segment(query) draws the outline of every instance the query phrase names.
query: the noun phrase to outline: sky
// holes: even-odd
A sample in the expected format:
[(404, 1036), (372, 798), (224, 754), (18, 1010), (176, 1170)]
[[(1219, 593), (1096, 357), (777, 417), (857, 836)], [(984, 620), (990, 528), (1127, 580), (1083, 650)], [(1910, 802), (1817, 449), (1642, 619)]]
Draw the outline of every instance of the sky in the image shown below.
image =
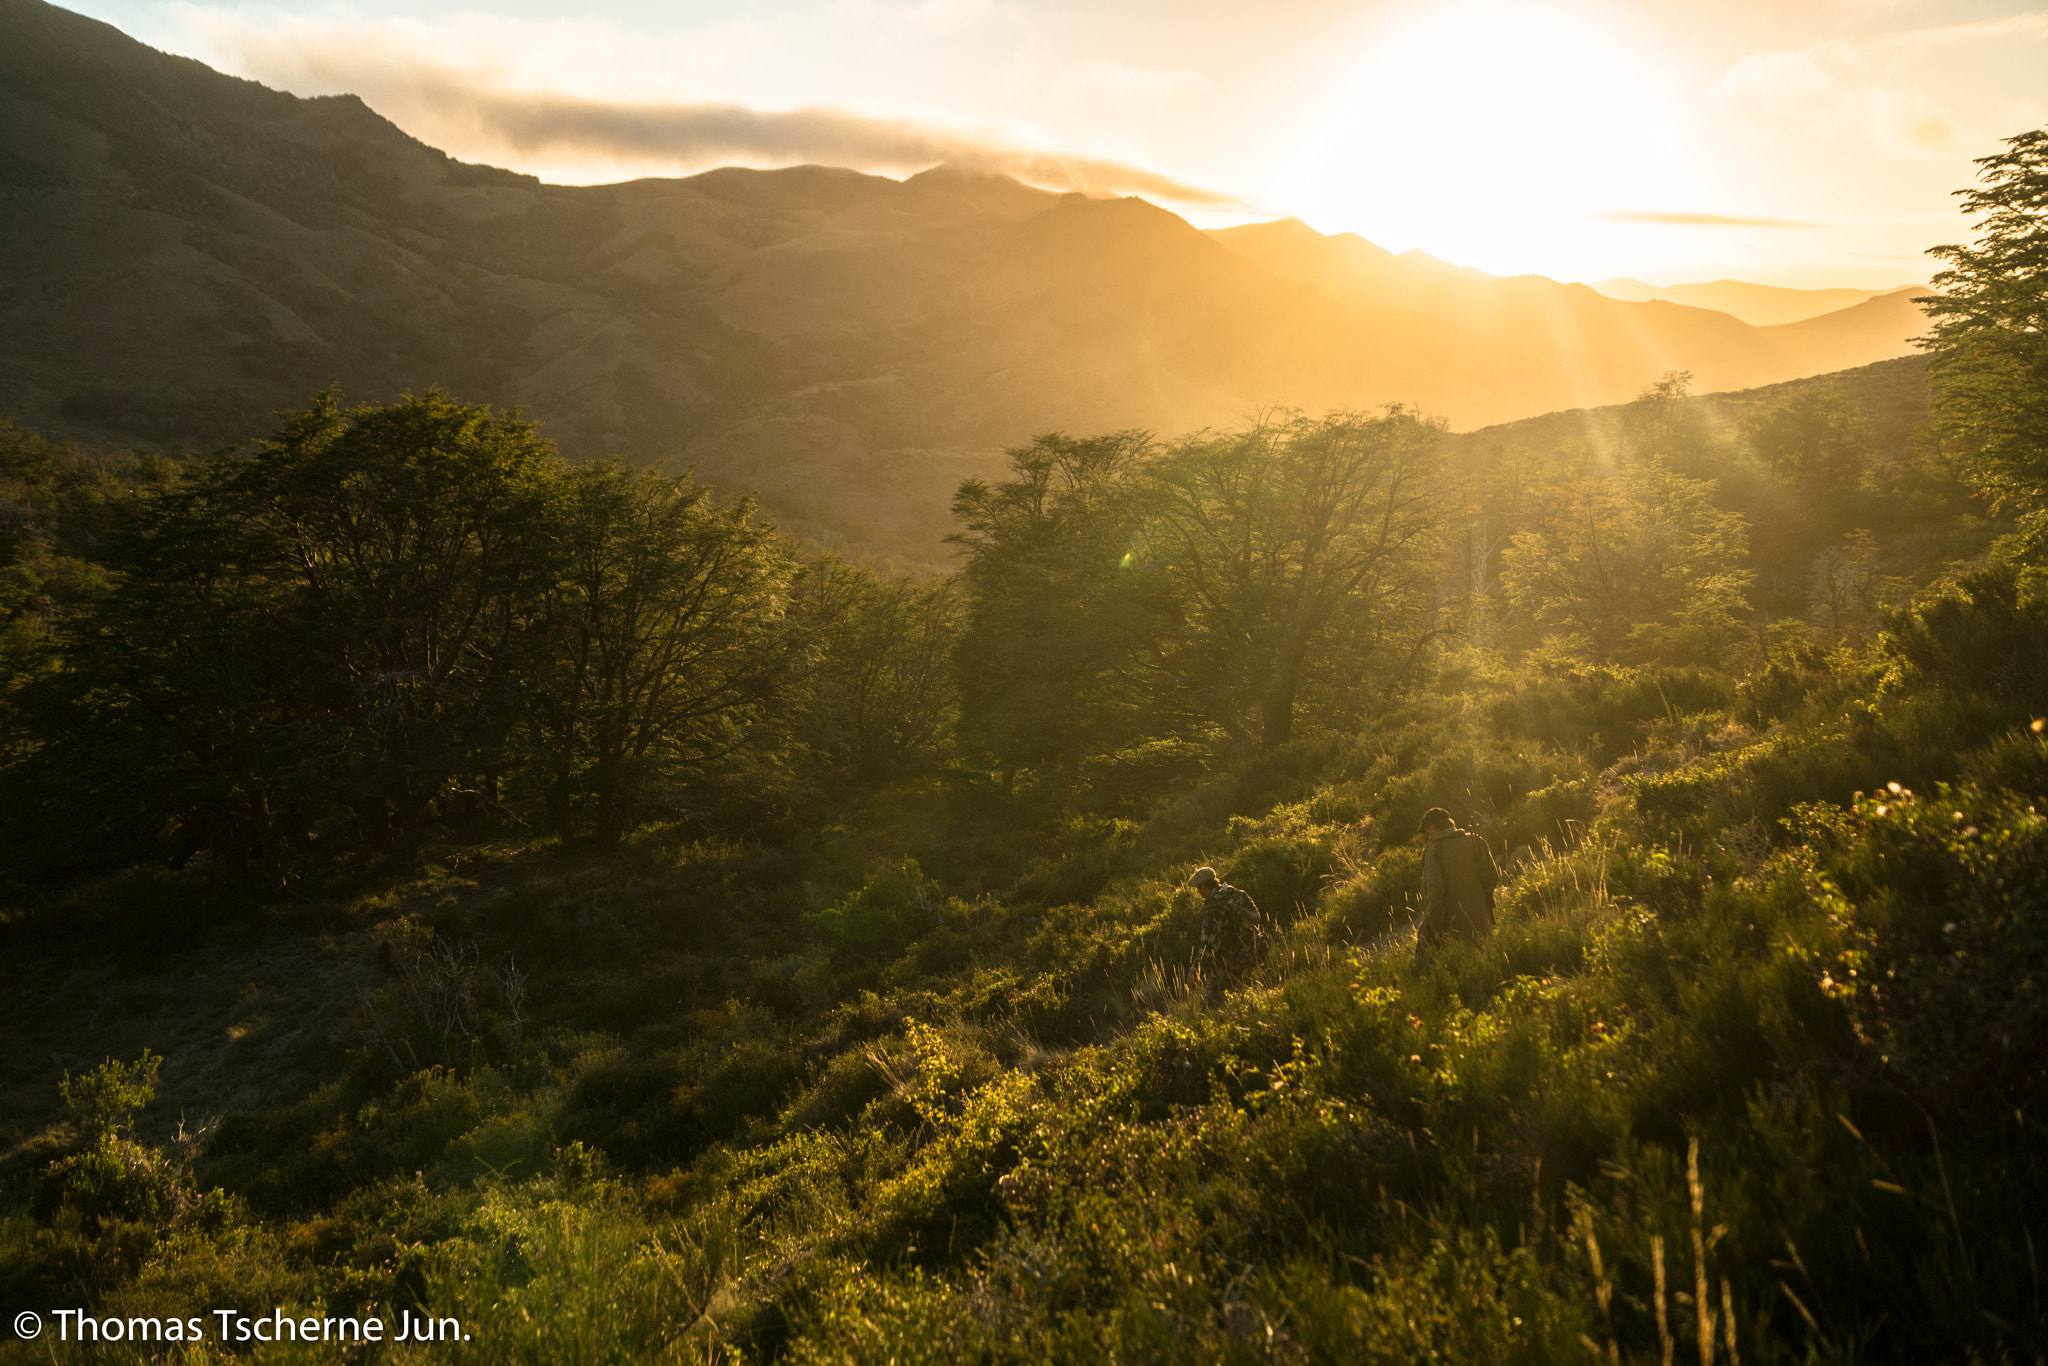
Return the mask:
[(1594, 281), (1622, 275), (1661, 285), (1730, 277), (1786, 286), (1884, 288), (1928, 279), (1927, 246), (1969, 238), (1952, 197), (2003, 137), (2048, 123), (2048, 9), (1988, 0), (1268, 0), (1257, 6), (1201, 0), (592, 0), (295, 0), (250, 5), (171, 0), (86, 0), (69, 4), (150, 44), (301, 95), (355, 93), (410, 133), (453, 154), (575, 184), (695, 172), (719, 165), (838, 164), (900, 177), (946, 159), (1002, 170), (1050, 188), (1140, 194), (1208, 227), (1286, 217), (1491, 272)]

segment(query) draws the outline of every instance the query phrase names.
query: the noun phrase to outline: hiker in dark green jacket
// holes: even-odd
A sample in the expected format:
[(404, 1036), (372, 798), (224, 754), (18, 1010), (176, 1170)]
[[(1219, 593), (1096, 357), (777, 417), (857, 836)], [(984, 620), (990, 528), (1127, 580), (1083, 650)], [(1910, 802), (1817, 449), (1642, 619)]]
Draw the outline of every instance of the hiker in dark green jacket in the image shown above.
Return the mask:
[(1460, 829), (1446, 809), (1432, 807), (1422, 819), (1422, 833), (1427, 842), (1423, 857), (1423, 915), (1417, 929), (1418, 949), (1436, 949), (1449, 936), (1472, 942), (1493, 931), (1493, 894), (1499, 877), (1490, 847), (1482, 836)]

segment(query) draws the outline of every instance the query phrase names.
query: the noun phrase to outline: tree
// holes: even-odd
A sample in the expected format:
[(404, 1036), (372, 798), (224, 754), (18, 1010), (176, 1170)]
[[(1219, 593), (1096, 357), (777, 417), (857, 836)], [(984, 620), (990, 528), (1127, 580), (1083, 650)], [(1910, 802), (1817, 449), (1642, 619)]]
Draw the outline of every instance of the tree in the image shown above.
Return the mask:
[(2004, 151), (1978, 159), (1980, 185), (1958, 191), (1967, 215), (1979, 216), (1975, 244), (1937, 246), (1929, 252), (1949, 264), (1933, 278), (1937, 293), (1923, 300), (1932, 328), (1918, 343), (1934, 353), (1930, 368), (1935, 394), (1935, 430), (1943, 450), (1978, 488), (1997, 503), (2035, 514), (2048, 508), (2048, 127), (2006, 138)]
[(610, 463), (572, 471), (554, 544), (555, 563), (526, 652), (525, 676), (533, 703), (535, 746), (551, 826), (563, 832), (585, 823), (604, 844), (614, 843), (630, 822), (631, 809), (687, 773), (700, 771), (732, 755), (783, 682), (789, 650), (784, 623), (794, 565), (775, 532), (755, 521), (751, 500), (718, 505), (704, 485)]
[(1752, 418), (1746, 426), (1752, 449), (1774, 476), (1789, 478), (1812, 488), (1852, 488), (1866, 467), (1874, 447), (1867, 421), (1836, 385), (1809, 385)]
[(248, 453), (227, 452), (138, 497), (110, 540), (106, 589), (66, 620), (37, 675), (8, 691), (6, 834), (75, 864), (117, 846), (125, 863), (148, 850), (180, 863), (204, 851), (269, 884), (329, 851), (408, 863), (431, 823), (495, 812), (538, 795), (555, 830), (588, 828), (608, 843), (690, 777), (719, 765), (750, 739), (787, 683), (797, 649), (787, 615), (795, 558), (746, 501), (718, 505), (705, 487), (612, 463), (569, 470), (529, 422), (435, 392), (347, 410), (328, 392)]
[(122, 850), (119, 861), (167, 857), (180, 864), (204, 849), (263, 882), (281, 877), (288, 843), (319, 819), (336, 784), (329, 690), (322, 687), (271, 545), (216, 497), (227, 460), (218, 460), (186, 480), (141, 497), (105, 546), (110, 587), (88, 611), (60, 622), (51, 667), (21, 689), (15, 709), (20, 730), (34, 739), (8, 775), (8, 819), (23, 823), (18, 845), (53, 865), (98, 860), (110, 846)]
[(947, 538), (963, 548), (967, 613), (955, 654), (963, 746), (1009, 772), (1024, 768), (1058, 768), (1156, 734), (1160, 719), (1150, 714), (1132, 670), (1152, 618), (1162, 611), (1156, 578), (1137, 566), (1134, 550), (1141, 520), (1136, 481), (1154, 450), (1147, 433), (1128, 431), (1081, 439), (1051, 433), (1008, 452), (1013, 479), (993, 485), (970, 479), (957, 490), (952, 512), (962, 528)]
[(1662, 458), (1688, 470), (1702, 464), (1709, 453), (1711, 434), (1703, 413), (1692, 400), (1692, 374), (1688, 371), (1668, 371), (1622, 409), (1622, 424), (1628, 452), (1634, 456)]
[(1876, 631), (1885, 613), (1911, 596), (1911, 582), (1884, 575), (1882, 568), (1882, 554), (1874, 533), (1861, 529), (1854, 531), (1840, 544), (1828, 547), (1815, 556), (1810, 574), (1808, 620), (1834, 637), (1861, 637)]
[(26, 774), (52, 814), (94, 807), (96, 827), (115, 840), (163, 836), (181, 858), (206, 849), (268, 877), (279, 874), (308, 837), (344, 814), (359, 851), (405, 861), (414, 855), (428, 811), (458, 779), (504, 767), (514, 699), (508, 667), (524, 613), (548, 580), (556, 483), (552, 451), (528, 423), (434, 393), (345, 411), (331, 392), (283, 419), (276, 433), (246, 456), (224, 453), (140, 504), (108, 556), (119, 582), (90, 616), (68, 624), (64, 667), (39, 689), (39, 730), (58, 739), (34, 756)]
[(1404, 679), (1434, 627), (1433, 531), (1442, 517), (1442, 492), (1433, 457), (1442, 428), (1396, 406), (1379, 415), (1284, 416), (1231, 433), (1198, 435), (1161, 450), (1136, 432), (1079, 441), (1054, 435), (1011, 454), (1016, 479), (994, 487), (964, 484), (954, 508), (968, 526), (953, 538), (967, 547), (968, 618), (958, 658), (964, 735), (974, 744), (1014, 765), (1065, 764), (1170, 740), (1266, 747), (1288, 743), (1304, 708), (1333, 724), (1355, 719), (1373, 698)]
[(962, 592), (954, 576), (882, 578), (830, 556), (807, 567), (799, 583), (796, 613), (812, 648), (808, 741), (833, 766), (870, 781), (936, 759), (958, 714), (952, 655), (961, 627)]
[(135, 1115), (155, 1097), (157, 1078), (163, 1059), (145, 1047), (135, 1063), (124, 1063), (109, 1057), (99, 1067), (75, 1077), (67, 1071), (58, 1085), (70, 1121), (81, 1134), (97, 1141), (113, 1137), (132, 1126)]
[(214, 518), (206, 499), (173, 495), (148, 508), (142, 534), (124, 543), (114, 562), (125, 578), (70, 653), (92, 723), (83, 746), (62, 745), (57, 754), (69, 763), (90, 755), (78, 772), (120, 807), (147, 801), (163, 814), (135, 821), (138, 829), (162, 828), (167, 814), (178, 863), (204, 850), (270, 882), (282, 875), (290, 843), (326, 814), (324, 793), (334, 783), (336, 732), (327, 722), (332, 701), (307, 659), (283, 585), (251, 564), (238, 525)]
[[(91, 608), (113, 585), (104, 555), (139, 490), (161, 486), (176, 477), (176, 464), (160, 454), (100, 454), (51, 441), (0, 417), (0, 727), (4, 726), (7, 698), (39, 674), (59, 664), (60, 654), (54, 645), (61, 623)], [(0, 757), (21, 753), (27, 737), (0, 728)]]
[(1615, 662), (1625, 655), (1666, 651), (1712, 661), (1740, 632), (1738, 617), (1748, 609), (1743, 595), (1753, 575), (1741, 567), (1747, 553), (1747, 531), (1741, 515), (1713, 507), (1713, 483), (1681, 476), (1657, 460), (1642, 460), (1610, 476), (1590, 476), (1557, 486), (1536, 528), (1516, 535), (1504, 557), (1502, 584), (1519, 607), (1566, 648), (1597, 663)]
[(1146, 473), (1145, 528), (1136, 559), (1163, 576), (1174, 611), (1151, 659), (1155, 696), (1235, 740), (1269, 748), (1290, 742), (1304, 699), (1338, 712), (1354, 708), (1365, 692), (1403, 672), (1429, 631), (1433, 592), (1433, 535), (1441, 519), (1443, 489), (1433, 475), (1441, 427), (1395, 405), (1377, 417), (1339, 412), (1317, 420), (1295, 415), (1227, 435), (1183, 441), (1151, 464)]
[(552, 447), (527, 421), (433, 391), (388, 405), (369, 403), (345, 412), (332, 390), (284, 422), (246, 461), (219, 461), (198, 490), (216, 514), (241, 526), (263, 568), (283, 585), (287, 612), (338, 730), (340, 796), (353, 812), (364, 845), (405, 862), (415, 854), (426, 811), (457, 775), (483, 774), (503, 765), (502, 740), (514, 719), (509, 660), (522, 609), (549, 581), (557, 481)]

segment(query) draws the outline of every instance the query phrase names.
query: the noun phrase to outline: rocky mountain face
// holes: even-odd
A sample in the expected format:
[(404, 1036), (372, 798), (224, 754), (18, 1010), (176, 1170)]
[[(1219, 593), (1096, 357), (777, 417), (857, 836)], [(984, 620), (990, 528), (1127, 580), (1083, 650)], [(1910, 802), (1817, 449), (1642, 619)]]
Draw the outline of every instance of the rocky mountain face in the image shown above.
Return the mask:
[(1920, 318), (1906, 297), (1888, 296), (1801, 323), (1760, 329), (1718, 312), (1659, 301), (1632, 303), (1538, 277), (1499, 279), (1286, 221), (1207, 234), (1144, 200), (1052, 195), (1004, 178), (940, 167), (904, 181), (815, 166), (572, 188), (454, 159), (411, 138), (351, 96), (302, 100), (145, 47), (108, 26), (34, 0), (0, 0), (0, 411), (37, 428), (93, 440), (204, 448), (243, 440), (330, 383), (359, 398), (440, 384), (464, 397), (525, 407), (569, 453), (691, 465), (721, 484), (755, 489), (789, 528), (830, 547), (927, 559), (959, 479), (997, 467), (1000, 449), (1043, 431), (1143, 427), (1167, 434), (1237, 420), (1257, 408), (1416, 404), (1463, 427), (1627, 398), (1670, 368), (1692, 369), (1702, 389), (1762, 384), (1903, 354)]

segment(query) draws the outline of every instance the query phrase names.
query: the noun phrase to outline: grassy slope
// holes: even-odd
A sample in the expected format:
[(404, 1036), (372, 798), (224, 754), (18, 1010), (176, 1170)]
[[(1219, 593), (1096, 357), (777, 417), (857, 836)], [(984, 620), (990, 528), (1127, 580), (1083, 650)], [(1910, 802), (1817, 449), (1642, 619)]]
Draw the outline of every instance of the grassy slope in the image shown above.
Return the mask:
[[(67, 1066), (150, 1043), (174, 1055), (139, 1137), (161, 1148), (246, 1019), (177, 984), (202, 965), (346, 1001), (406, 916), (531, 976), (525, 1024), (479, 979), (477, 1040), (402, 1081), (340, 1010), (277, 1048), (264, 1109), (242, 1110), (215, 1132), (194, 1170), (239, 1202), (144, 1218), (30, 1215), (43, 1164), (65, 1144), (53, 1095), (12, 1076), (0, 1235), (0, 1302), (180, 1314), (217, 1306), (418, 1304), (462, 1317), (476, 1341), (411, 1355), (538, 1362), (780, 1356), (798, 1360), (1583, 1360), (1586, 1353), (1658, 1360), (1661, 1328), (1694, 1360), (1706, 1310), (1722, 1358), (1835, 1360), (2027, 1359), (2044, 1326), (2028, 1214), (2048, 1205), (2030, 1105), (2040, 1091), (2048, 750), (2027, 723), (2048, 710), (2039, 584), (1991, 575), (1964, 582), (1874, 643), (1795, 654), (1743, 680), (1674, 669), (1530, 679), (1466, 661), (1461, 692), (1421, 702), (1370, 734), (1311, 740), (1094, 815), (1065, 815), (966, 778), (907, 781), (858, 799), (821, 830), (774, 847), (652, 832), (611, 862), (548, 848), (447, 847), (417, 879), (294, 908), (237, 909), (198, 875), (118, 877), (8, 926), (6, 1036), (20, 1039), (103, 979), (132, 994), (66, 1019)], [(1396, 931), (1417, 878), (1416, 818), (1444, 801), (1520, 857), (1493, 940), (1420, 963)], [(1281, 922), (1257, 978), (1226, 996), (1187, 978), (1198, 915), (1183, 878), (1209, 861)], [(150, 966), (98, 979), (75, 939), (83, 923)], [(216, 1011), (222, 1034), (179, 1043)]]
[[(1194, 790), (1139, 824), (1076, 833), (997, 898), (939, 902), (932, 926), (864, 951), (804, 932), (805, 881), (853, 865), (850, 833), (780, 854), (648, 842), (618, 865), (542, 861), (497, 890), (454, 874), (331, 914), (337, 928), (416, 905), (448, 935), (514, 949), (532, 969), (545, 1026), (486, 1065), (383, 1083), (373, 1057), (305, 1102), (230, 1121), (199, 1170), (247, 1201), (241, 1228), (128, 1241), (10, 1218), (4, 1264), (8, 1304), (91, 1299), (134, 1313), (205, 1303), (420, 1301), (484, 1325), (478, 1359), (564, 1360), (564, 1335), (597, 1333), (590, 1360), (784, 1348), (800, 1359), (956, 1360), (974, 1357), (1412, 1359), (1425, 1342), (1452, 1360), (1569, 1358), (1612, 1331), (1631, 1355), (1656, 1351), (1653, 1239), (1661, 1237), (1671, 1290), (1694, 1281), (1686, 1148), (1698, 1139), (1711, 1301), (1725, 1275), (1743, 1357), (1911, 1358), (1964, 1343), (2017, 1346), (2040, 1326), (2022, 1217), (2045, 1193), (2022, 1102), (2037, 1084), (2041, 938), (2037, 907), (2048, 755), (2018, 724), (2040, 700), (1913, 684), (1876, 692), (1851, 660), (1806, 677), (1789, 726), (1697, 678), (1538, 684), (1442, 702), (1379, 737), (1299, 746)], [(1445, 791), (1484, 811), (1497, 844), (1566, 837), (1522, 867), (1505, 893), (1497, 938), (1422, 965), (1383, 930), (1413, 877), (1416, 810)], [(1206, 857), (1289, 921), (1257, 982), (1212, 1005), (1184, 975), (1196, 914), (1180, 878)], [(857, 816), (867, 846), (911, 849), (967, 887), (1006, 870), (970, 852), (1001, 818), (945, 829), (929, 793), (905, 793)], [(1843, 800), (1897, 777), (1926, 796), (1797, 816), (1803, 846), (1776, 824), (1800, 800)], [(1851, 966), (1906, 976), (1897, 1001), (1872, 1000)], [(1671, 1330), (1690, 1343), (1698, 1325), (1674, 1298)]]

